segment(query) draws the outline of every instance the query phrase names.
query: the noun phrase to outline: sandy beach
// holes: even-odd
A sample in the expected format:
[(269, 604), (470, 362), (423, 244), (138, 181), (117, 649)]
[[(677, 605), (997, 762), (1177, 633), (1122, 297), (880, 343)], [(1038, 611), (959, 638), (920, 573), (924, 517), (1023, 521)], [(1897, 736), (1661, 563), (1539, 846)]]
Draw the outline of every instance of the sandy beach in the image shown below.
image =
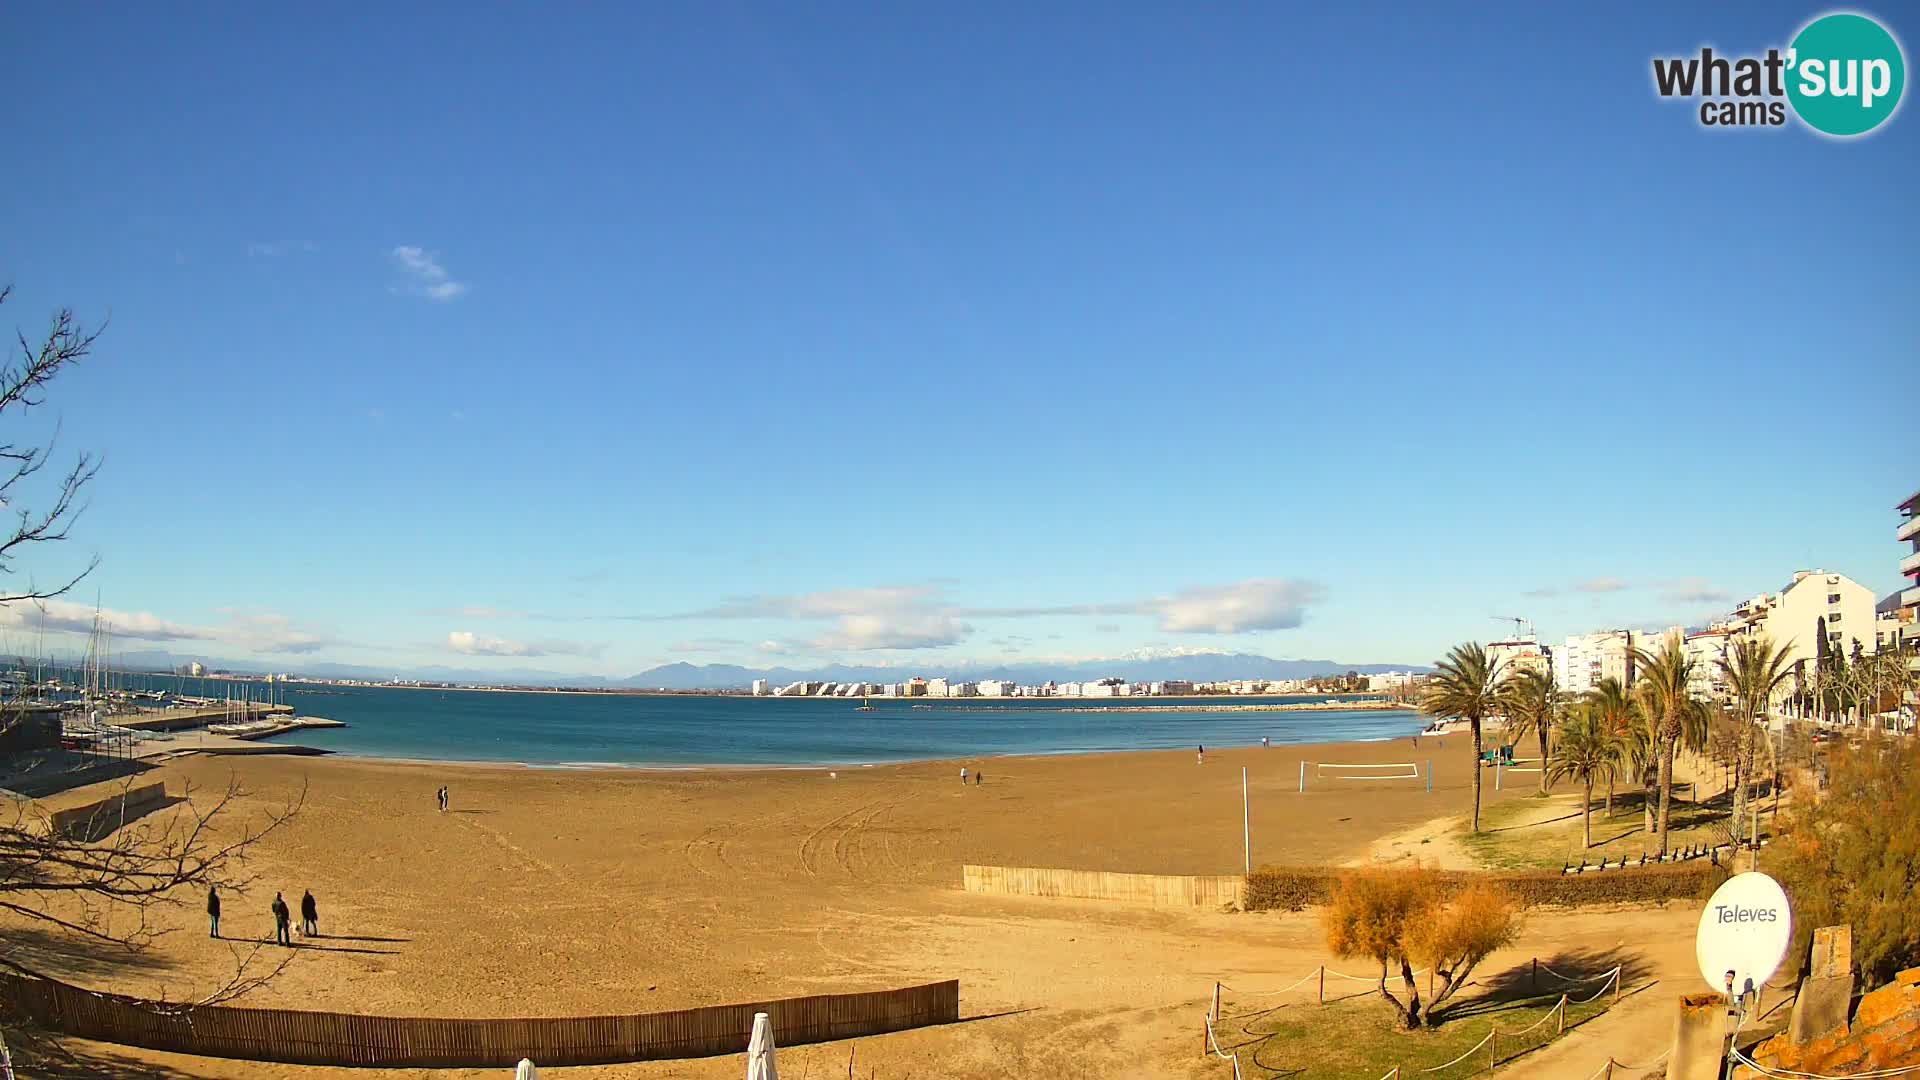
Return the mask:
[[(974, 896), (957, 891), (962, 862), (1185, 874), (1237, 873), (1241, 865), (1241, 767), (1249, 769), (1254, 863), (1335, 864), (1366, 859), (1383, 837), (1418, 835), (1423, 824), (1465, 811), (1471, 777), (1468, 738), (1208, 751), (1202, 766), (1191, 751), (984, 759), (985, 784), (959, 784), (959, 761), (837, 770), (558, 770), (305, 758), (182, 758), (142, 777), (216, 793), (234, 775), (254, 794), (227, 827), (236, 830), (306, 786), (298, 820), (257, 847), (249, 864), (260, 880), (248, 896), (229, 895), (222, 927), (231, 938), (270, 939), (272, 893), (316, 893), (324, 937), (303, 942), (289, 971), (243, 1003), (373, 1013), (451, 1016), (554, 1015), (651, 1011), (793, 994), (872, 989), (959, 977), (964, 1024), (860, 1041), (861, 1076), (908, 1077), (942, 1060), (941, 1075), (1217, 1075), (1193, 1051), (1195, 1006), (1218, 976), (1278, 979), (1324, 960), (1312, 915), (1257, 915)], [(234, 945), (208, 939), (197, 895), (158, 914), (175, 932), (135, 963), (110, 952), (37, 950), (48, 970), (91, 988), (180, 999), (232, 969)], [(325, 1069), (188, 1059), (96, 1046), (103, 1061), (139, 1059), (159, 1075), (286, 1078), (326, 1075)], [(1433, 762), (1436, 781), (1321, 781), (1309, 764), (1309, 791), (1297, 791), (1300, 762)], [(584, 1077), (731, 1076), (739, 1062), (727, 1059), (556, 1071)], [(1582, 947), (1617, 948), (1658, 912), (1583, 919)], [(846, 1045), (793, 1049), (793, 1071), (845, 1068)], [(47, 800), (52, 807), (99, 795), (98, 787)], [(451, 786), (452, 812), (437, 812), (434, 791)], [(359, 1076), (469, 1076), (445, 1071)], [(1490, 789), (1490, 803), (1525, 793)]]

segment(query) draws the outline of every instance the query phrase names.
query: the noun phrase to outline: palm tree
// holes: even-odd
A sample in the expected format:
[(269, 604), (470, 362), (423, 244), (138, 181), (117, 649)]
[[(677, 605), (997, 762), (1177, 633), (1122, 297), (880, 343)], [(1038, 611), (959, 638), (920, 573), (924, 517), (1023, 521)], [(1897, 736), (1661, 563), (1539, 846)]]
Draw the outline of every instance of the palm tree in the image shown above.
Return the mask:
[(1546, 768), (1549, 752), (1550, 734), (1564, 711), (1564, 701), (1550, 668), (1530, 666), (1513, 672), (1500, 684), (1499, 705), (1505, 719), (1504, 730), (1507, 738), (1516, 742), (1525, 735), (1534, 734), (1538, 740), (1541, 762), (1540, 794), (1546, 795), (1549, 778)]
[(1583, 703), (1560, 722), (1555, 745), (1545, 770), (1552, 779), (1572, 778), (1583, 785), (1583, 847), (1592, 847), (1590, 815), (1594, 782), (1603, 777), (1610, 781), (1620, 759), (1617, 734), (1601, 719), (1597, 708), (1589, 703)]
[(1472, 829), (1476, 834), (1479, 830), (1482, 779), (1479, 759), (1483, 744), (1482, 721), (1497, 710), (1500, 665), (1494, 662), (1480, 643), (1471, 642), (1454, 647), (1436, 666), (1421, 700), (1421, 712), (1438, 717), (1458, 717), (1469, 721), (1473, 744), (1474, 762)]
[(1587, 698), (1598, 720), (1614, 738), (1614, 747), (1619, 766), (1606, 774), (1606, 814), (1610, 820), (1613, 813), (1614, 785), (1617, 773), (1628, 766), (1632, 749), (1629, 737), (1635, 718), (1634, 701), (1619, 678), (1609, 676), (1601, 680)]
[[(1733, 698), (1732, 707), (1741, 731), (1735, 761), (1735, 784), (1732, 811), (1733, 833), (1736, 838), (1740, 835), (1740, 824), (1747, 820), (1746, 809), (1755, 757), (1755, 742), (1769, 721), (1772, 703), (1782, 687), (1793, 674), (1788, 647), (1775, 645), (1768, 637), (1736, 640), (1718, 662)], [(1771, 756), (1774, 749), (1771, 738), (1765, 740)]]
[(1635, 648), (1634, 658), (1640, 673), (1636, 688), (1652, 726), (1652, 748), (1657, 755), (1659, 798), (1657, 825), (1659, 854), (1666, 855), (1671, 813), (1671, 797), (1675, 751), (1682, 738), (1691, 735), (1704, 744), (1705, 712), (1689, 694), (1688, 686), (1694, 664), (1686, 655), (1684, 644), (1677, 635), (1668, 635), (1657, 654)]

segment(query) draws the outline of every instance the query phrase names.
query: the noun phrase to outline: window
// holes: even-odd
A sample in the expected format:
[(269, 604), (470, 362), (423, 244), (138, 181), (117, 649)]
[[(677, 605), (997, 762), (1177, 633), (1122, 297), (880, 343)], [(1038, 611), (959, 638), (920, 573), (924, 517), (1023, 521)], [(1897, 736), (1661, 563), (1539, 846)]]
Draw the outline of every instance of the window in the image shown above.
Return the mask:
[(1830, 593), (1828, 596), (1828, 601), (1829, 605), (1836, 605), (1840, 603), (1841, 599), (1841, 594), (1835, 593)]
[(1842, 615), (1838, 611), (1827, 616), (1827, 622), (1830, 624), (1841, 621)]

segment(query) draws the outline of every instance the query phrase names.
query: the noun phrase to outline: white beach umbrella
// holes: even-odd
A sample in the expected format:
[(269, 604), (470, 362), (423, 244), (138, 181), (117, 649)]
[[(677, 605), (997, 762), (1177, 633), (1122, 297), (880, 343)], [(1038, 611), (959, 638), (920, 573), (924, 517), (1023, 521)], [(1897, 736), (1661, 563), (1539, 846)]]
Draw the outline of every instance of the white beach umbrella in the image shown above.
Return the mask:
[(517, 1065), (515, 1080), (538, 1080), (539, 1076), (537, 1068), (531, 1060), (523, 1058)]
[(747, 1054), (747, 1080), (777, 1080), (773, 1029), (769, 1013), (756, 1013)]

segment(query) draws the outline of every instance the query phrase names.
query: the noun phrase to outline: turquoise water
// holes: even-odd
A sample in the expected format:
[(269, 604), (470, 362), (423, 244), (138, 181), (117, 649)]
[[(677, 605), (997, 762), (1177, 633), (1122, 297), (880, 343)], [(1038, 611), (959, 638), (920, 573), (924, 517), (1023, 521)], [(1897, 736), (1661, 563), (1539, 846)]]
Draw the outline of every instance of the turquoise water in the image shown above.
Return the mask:
[(1144, 712), (1127, 708), (1125, 702), (951, 701), (916, 709), (908, 702), (873, 699), (874, 712), (856, 711), (857, 700), (676, 696), (581, 695), (361, 688), (281, 688), (298, 713), (345, 721), (348, 728), (297, 732), (282, 739), (347, 754), (400, 758), (516, 762), (538, 765), (843, 765), (1012, 754), (1040, 754), (1258, 744), (1264, 735), (1276, 744), (1387, 739), (1413, 734), (1424, 724), (1415, 713), (1397, 710), (1318, 712)]

